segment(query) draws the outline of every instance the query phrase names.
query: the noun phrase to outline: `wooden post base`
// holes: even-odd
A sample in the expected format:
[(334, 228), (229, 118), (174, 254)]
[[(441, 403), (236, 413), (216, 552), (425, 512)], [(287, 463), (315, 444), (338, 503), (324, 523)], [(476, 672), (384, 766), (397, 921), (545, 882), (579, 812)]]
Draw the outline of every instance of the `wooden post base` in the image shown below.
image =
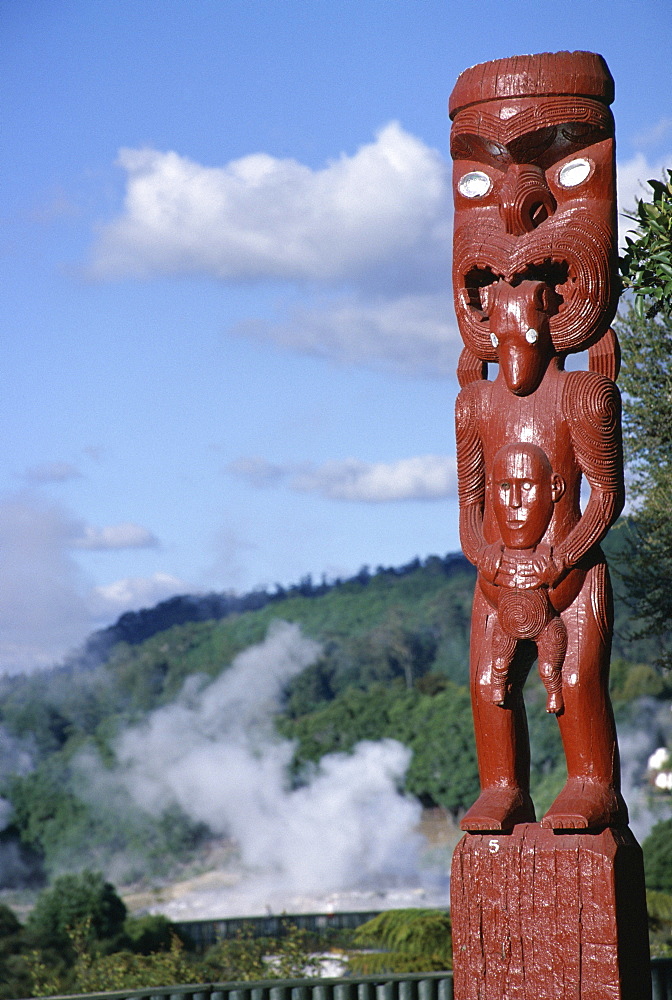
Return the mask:
[(454, 852), (451, 877), (451, 911), (453, 934), (455, 1000), (651, 1000), (651, 981), (642, 851), (628, 828), (606, 829), (599, 833), (555, 833), (536, 824), (518, 824), (510, 834), (465, 834)]

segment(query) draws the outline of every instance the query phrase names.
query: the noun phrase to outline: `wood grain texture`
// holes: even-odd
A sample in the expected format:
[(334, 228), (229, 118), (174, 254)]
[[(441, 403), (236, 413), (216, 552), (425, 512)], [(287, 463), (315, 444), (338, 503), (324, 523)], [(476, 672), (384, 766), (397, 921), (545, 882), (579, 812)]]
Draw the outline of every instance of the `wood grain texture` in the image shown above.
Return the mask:
[(597, 834), (555, 834), (537, 824), (520, 824), (508, 835), (466, 834), (454, 852), (451, 879), (455, 1000), (650, 1000), (651, 988), (645, 899), (641, 850), (628, 829), (607, 829)]

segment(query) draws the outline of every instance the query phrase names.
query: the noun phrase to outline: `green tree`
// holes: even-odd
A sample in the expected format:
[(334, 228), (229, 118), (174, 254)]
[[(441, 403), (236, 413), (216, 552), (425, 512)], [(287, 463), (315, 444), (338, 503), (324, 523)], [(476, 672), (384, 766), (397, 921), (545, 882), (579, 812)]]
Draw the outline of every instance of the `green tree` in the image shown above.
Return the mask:
[(668, 585), (672, 575), (672, 520), (669, 513), (672, 496), (672, 315), (662, 311), (652, 318), (643, 317), (634, 307), (628, 307), (617, 325), (617, 331), (622, 344), (624, 361), (620, 382), (624, 395), (623, 429), (629, 493), (634, 509), (628, 521), (625, 555), (618, 567), (624, 582), (627, 599), (638, 620), (638, 633), (658, 637), (660, 662), (669, 663), (670, 622), (672, 614), (672, 588)]
[(71, 934), (75, 929), (86, 925), (92, 941), (105, 941), (114, 942), (123, 932), (126, 915), (126, 907), (111, 883), (105, 881), (101, 873), (85, 871), (79, 874), (68, 874), (57, 877), (51, 888), (41, 893), (33, 910), (27, 919), (26, 930), (34, 945), (41, 950), (54, 949), (65, 957), (72, 959)]
[(640, 634), (657, 636), (660, 642), (659, 662), (669, 666), (670, 616), (672, 612), (672, 594), (669, 583), (672, 566), (672, 522), (670, 518), (670, 502), (672, 498), (672, 171), (668, 171), (668, 183), (653, 179), (648, 182), (653, 192), (652, 200), (638, 199), (636, 211), (629, 216), (637, 223), (635, 235), (626, 237), (626, 251), (621, 260), (624, 284), (634, 292), (634, 303), (627, 306), (617, 326), (624, 361), (620, 382), (624, 395), (624, 441), (630, 496), (634, 504), (634, 513), (630, 519), (631, 540), (621, 570), (630, 603), (640, 622)]
[(384, 912), (361, 926), (355, 935), (354, 942), (357, 947), (378, 949), (373, 952), (352, 952), (349, 956), (349, 966), (355, 973), (366, 974), (440, 971), (452, 968), (452, 944), (450, 919), (447, 912), (439, 910), (415, 909), (398, 909)]
[(651, 951), (651, 956), (657, 958), (672, 958), (672, 895), (655, 890), (647, 890), (646, 895), (649, 926), (649, 935)]
[(199, 967), (185, 955), (181, 941), (174, 934), (169, 949), (145, 955), (122, 950), (103, 955), (92, 940), (90, 920), (85, 920), (69, 932), (70, 949), (75, 958), (71, 968), (65, 969), (47, 961), (37, 952), (33, 952), (28, 962), (31, 979), (31, 996), (62, 995), (72, 993), (90, 993), (116, 990), (166, 986), (197, 981), (202, 978)]
[(646, 885), (648, 889), (672, 894), (672, 818), (656, 823), (651, 832), (645, 839), (642, 846), (644, 855)]
[(625, 286), (635, 291), (635, 306), (638, 316), (651, 318), (661, 312), (669, 315), (672, 310), (672, 170), (668, 170), (668, 183), (654, 179), (647, 181), (653, 191), (652, 200), (638, 199), (635, 212), (625, 213), (638, 224), (635, 237), (626, 236), (626, 250), (620, 262)]
[(0, 1000), (9, 1000), (9, 998), (31, 995), (32, 985), (26, 955), (28, 948), (22, 926), (13, 911), (4, 904), (0, 904)]
[(140, 954), (147, 955), (160, 951), (169, 951), (175, 933), (171, 921), (163, 915), (157, 914), (146, 914), (138, 917), (127, 916), (124, 923), (123, 930), (132, 951)]
[(423, 695), (418, 696), (411, 710), (391, 713), (392, 725), (386, 735), (398, 738), (412, 750), (413, 754), (406, 778), (405, 789), (427, 805), (441, 805), (456, 816), (465, 811), (478, 795), (479, 785), (469, 693), (466, 688), (447, 681), (445, 688), (433, 696)]

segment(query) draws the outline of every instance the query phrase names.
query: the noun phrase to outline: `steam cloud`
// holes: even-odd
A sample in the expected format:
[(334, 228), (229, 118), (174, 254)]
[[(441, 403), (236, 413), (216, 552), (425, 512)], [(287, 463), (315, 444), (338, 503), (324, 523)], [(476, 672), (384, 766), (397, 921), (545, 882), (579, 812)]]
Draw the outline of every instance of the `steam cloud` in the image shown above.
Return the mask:
[[(316, 660), (321, 647), (302, 635), (298, 626), (278, 621), (270, 628), (266, 640), (238, 655), (229, 669), (212, 682), (190, 677), (175, 702), (152, 713), (146, 722), (121, 734), (116, 747), (119, 778), (139, 806), (156, 815), (175, 802), (192, 818), (206, 823), (216, 833), (234, 837), (239, 846), (241, 863), (255, 881), (254, 904), (248, 891), (246, 907), (267, 905), (276, 893), (328, 893), (341, 889), (396, 883), (417, 872), (419, 837), (413, 830), (420, 818), (420, 806), (397, 791), (410, 760), (410, 751), (394, 740), (360, 743), (351, 754), (325, 756), (300, 788), (288, 787), (287, 769), (293, 755), (293, 744), (276, 736), (271, 722), (285, 683)], [(212, 916), (220, 916), (232, 905), (220, 897), (211, 901)], [(107, 795), (105, 778), (99, 787)]]

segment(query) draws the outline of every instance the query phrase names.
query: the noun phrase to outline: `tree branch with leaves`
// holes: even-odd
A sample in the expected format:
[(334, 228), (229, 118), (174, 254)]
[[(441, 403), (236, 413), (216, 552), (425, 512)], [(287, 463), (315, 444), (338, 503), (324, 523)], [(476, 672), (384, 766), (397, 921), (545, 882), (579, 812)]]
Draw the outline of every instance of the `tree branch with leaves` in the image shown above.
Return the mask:
[(615, 326), (622, 346), (623, 365), (619, 381), (624, 394), (623, 431), (629, 491), (633, 512), (629, 519), (631, 541), (621, 572), (638, 625), (637, 634), (658, 636), (660, 646), (659, 664), (668, 670), (672, 664), (672, 588), (669, 583), (672, 578), (672, 170), (667, 170), (668, 182), (648, 180), (654, 194), (650, 201), (638, 199), (636, 211), (628, 215), (637, 223), (636, 233), (626, 237), (626, 249), (620, 261), (624, 286), (633, 294)]

